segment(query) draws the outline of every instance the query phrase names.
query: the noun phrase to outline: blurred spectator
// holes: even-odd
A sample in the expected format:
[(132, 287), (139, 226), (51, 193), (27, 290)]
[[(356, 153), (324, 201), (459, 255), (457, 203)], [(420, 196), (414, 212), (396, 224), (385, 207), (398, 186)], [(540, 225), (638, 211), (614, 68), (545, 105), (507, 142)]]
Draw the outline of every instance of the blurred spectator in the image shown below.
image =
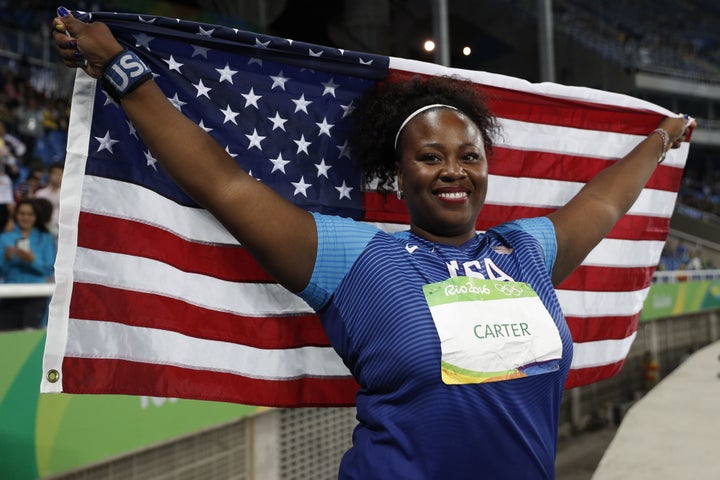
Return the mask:
[(686, 267), (689, 270), (699, 270), (703, 269), (703, 262), (701, 252), (699, 249), (695, 249), (692, 253)]
[[(56, 250), (54, 239), (46, 230), (35, 201), (31, 200), (23, 200), (17, 205), (13, 230), (0, 234), (0, 274), (7, 283), (44, 283), (52, 280)], [(48, 298), (44, 297), (7, 298), (0, 301), (0, 330), (41, 327), (45, 322), (47, 314)]]
[(29, 171), (24, 179), (16, 184), (15, 191), (15, 199), (16, 203), (22, 200), (27, 199), (35, 198), (36, 191), (43, 186), (43, 172), (41, 168), (37, 167), (33, 167)]
[(0, 124), (0, 134), (0, 166), (0, 233), (8, 227), (10, 218), (13, 212), (14, 200), (13, 178), (17, 178), (19, 172), (17, 164), (17, 159), (13, 154), (12, 148), (5, 142), (5, 137), (9, 135), (5, 131), (4, 124)]
[(686, 266), (690, 260), (689, 251), (687, 247), (683, 241), (679, 241), (675, 249), (674, 255), (678, 260), (681, 266)]
[(38, 99), (38, 94), (32, 93), (27, 96), (26, 104), (21, 104), (17, 109), (16, 116), (18, 133), (27, 146), (31, 160), (36, 160), (36, 149), (43, 139), (45, 132), (43, 124), (44, 114)]
[(642, 367), (643, 373), (644, 387), (646, 392), (652, 389), (659, 382), (659, 363), (657, 359), (650, 350), (645, 350), (643, 357), (643, 362)]
[(45, 164), (52, 164), (64, 161), (67, 139), (67, 135), (69, 120), (69, 105), (64, 99), (55, 99), (47, 105), (43, 113), (44, 117), (43, 125), (46, 132), (44, 142), (44, 150), (43, 154), (39, 155)]
[(715, 267), (709, 257), (703, 253), (703, 249), (698, 245), (693, 246), (692, 250), (689, 250), (686, 244), (682, 241), (669, 238), (663, 248), (658, 266), (659, 271), (695, 270), (714, 269)]
[(62, 163), (55, 163), (49, 168), (47, 185), (39, 189), (35, 193), (35, 198), (40, 199), (46, 199), (52, 204), (52, 212), (47, 225), (48, 230), (56, 239), (58, 234), (58, 222), (59, 210), (60, 192), (64, 167)]
[(25, 143), (13, 134), (7, 132), (6, 126), (4, 122), (0, 121), (0, 156), (2, 156), (4, 164), (11, 164), (15, 166), (22, 163), (27, 150)]

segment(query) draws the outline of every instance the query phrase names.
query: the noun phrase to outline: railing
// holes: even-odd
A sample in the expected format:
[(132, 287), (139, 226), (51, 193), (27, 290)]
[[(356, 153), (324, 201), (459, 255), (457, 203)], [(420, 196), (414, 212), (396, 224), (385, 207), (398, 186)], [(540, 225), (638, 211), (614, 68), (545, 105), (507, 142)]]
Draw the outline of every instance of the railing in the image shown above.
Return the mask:
[(42, 283), (18, 284), (2, 283), (0, 286), (0, 298), (15, 298), (51, 296), (54, 293), (55, 283)]
[(720, 279), (720, 269), (709, 269), (705, 270), (688, 270), (666, 271), (656, 271), (653, 276), (652, 283), (676, 283), (689, 281), (693, 281), (716, 280)]

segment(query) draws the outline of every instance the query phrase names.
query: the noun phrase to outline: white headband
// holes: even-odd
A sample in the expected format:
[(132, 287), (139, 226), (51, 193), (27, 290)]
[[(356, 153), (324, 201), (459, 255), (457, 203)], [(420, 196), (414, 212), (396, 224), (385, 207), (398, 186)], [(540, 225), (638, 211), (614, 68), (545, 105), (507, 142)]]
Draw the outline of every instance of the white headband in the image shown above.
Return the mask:
[(448, 108), (454, 110), (459, 110), (457, 108), (449, 105), (443, 104), (432, 104), (421, 107), (410, 114), (407, 117), (400, 126), (395, 136), (394, 147), (396, 151), (397, 145), (400, 133), (407, 124), (415, 117), (421, 113), (427, 110), (434, 108)]

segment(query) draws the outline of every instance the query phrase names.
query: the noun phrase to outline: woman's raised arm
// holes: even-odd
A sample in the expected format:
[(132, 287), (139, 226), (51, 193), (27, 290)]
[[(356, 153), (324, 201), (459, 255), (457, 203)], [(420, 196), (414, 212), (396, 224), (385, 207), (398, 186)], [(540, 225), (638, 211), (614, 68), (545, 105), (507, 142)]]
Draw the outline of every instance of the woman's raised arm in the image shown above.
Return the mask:
[[(211, 136), (173, 107), (156, 84), (150, 78), (122, 97), (122, 108), (147, 146), (163, 168), (188, 195), (214, 215), (278, 282), (292, 291), (301, 291), (307, 284), (313, 271), (317, 247), (317, 235), (313, 218), (309, 213), (295, 206), (278, 195), (268, 187), (245, 173), (233, 159)], [(66, 66), (83, 68), (93, 78), (102, 78), (104, 70), (110, 61), (123, 50), (106, 25), (98, 22), (85, 23), (60, 10), (61, 16), (54, 19), (54, 39)], [(136, 69), (131, 66), (132, 57), (124, 70), (131, 78)]]
[(624, 157), (598, 174), (579, 191), (566, 205), (549, 215), (555, 227), (558, 245), (558, 252), (552, 275), (553, 284), (557, 285), (575, 269), (598, 243), (605, 237), (615, 224), (633, 205), (655, 169), (661, 156), (670, 148), (677, 148), (685, 137), (690, 126), (686, 118), (675, 118), (667, 117), (660, 122), (658, 128), (666, 133), (653, 132)]

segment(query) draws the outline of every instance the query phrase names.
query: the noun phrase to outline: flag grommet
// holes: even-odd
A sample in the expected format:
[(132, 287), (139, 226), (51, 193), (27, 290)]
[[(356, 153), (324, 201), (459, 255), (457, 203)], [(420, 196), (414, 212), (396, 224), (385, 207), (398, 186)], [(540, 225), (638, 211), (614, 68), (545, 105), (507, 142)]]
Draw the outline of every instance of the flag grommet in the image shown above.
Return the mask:
[(46, 377), (48, 382), (52, 383), (56, 383), (59, 379), (60, 375), (58, 371), (54, 369), (50, 369), (47, 373)]

